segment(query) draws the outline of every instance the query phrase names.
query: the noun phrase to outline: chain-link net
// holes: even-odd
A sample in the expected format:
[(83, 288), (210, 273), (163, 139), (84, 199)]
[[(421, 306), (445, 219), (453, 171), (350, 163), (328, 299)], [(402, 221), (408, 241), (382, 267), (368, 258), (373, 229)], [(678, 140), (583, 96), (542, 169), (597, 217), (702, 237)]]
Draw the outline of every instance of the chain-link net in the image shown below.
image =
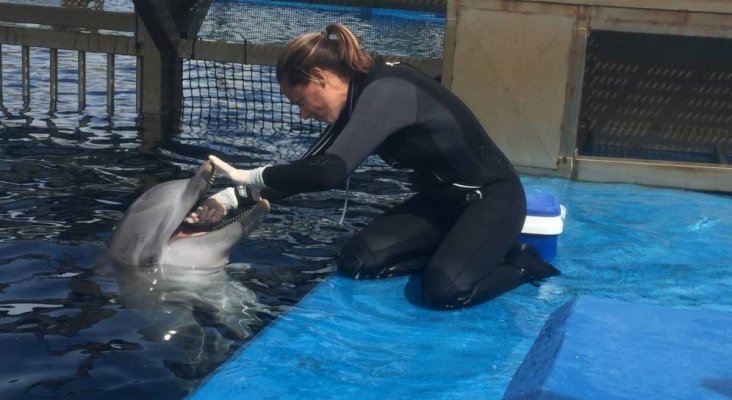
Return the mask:
[(247, 152), (263, 152), (282, 160), (293, 159), (306, 150), (312, 138), (316, 137), (325, 126), (314, 120), (300, 120), (299, 109), (288, 102), (281, 93), (275, 77), (274, 67), (267, 66), (192, 60), (185, 60), (183, 74), (183, 136), (206, 141), (200, 144), (227, 153)]
[[(290, 160), (300, 156), (324, 127), (316, 121), (300, 119), (298, 107), (290, 105), (282, 94), (275, 77), (274, 66), (254, 65), (185, 59), (183, 63), (183, 82), (182, 133), (179, 140), (233, 154), (249, 154), (247, 161), (267, 161)], [(199, 34), (199, 39), (220, 42), (283, 46), (295, 37), (305, 32), (322, 31), (328, 23), (337, 22), (345, 24), (361, 39), (364, 49), (372, 53), (421, 59), (438, 59), (442, 57), (445, 19), (444, 12), (385, 9), (343, 5), (253, 0), (215, 1), (211, 6)]]

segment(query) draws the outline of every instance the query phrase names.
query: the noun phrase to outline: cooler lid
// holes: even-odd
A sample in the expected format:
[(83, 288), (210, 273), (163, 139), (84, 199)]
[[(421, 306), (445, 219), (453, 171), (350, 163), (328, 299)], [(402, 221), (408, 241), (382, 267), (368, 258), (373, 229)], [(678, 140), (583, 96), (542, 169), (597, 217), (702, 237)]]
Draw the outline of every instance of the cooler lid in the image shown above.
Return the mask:
[(559, 216), (561, 213), (560, 205), (558, 199), (553, 195), (549, 193), (533, 192), (526, 192), (527, 208), (527, 215), (532, 216), (541, 216), (550, 217)]

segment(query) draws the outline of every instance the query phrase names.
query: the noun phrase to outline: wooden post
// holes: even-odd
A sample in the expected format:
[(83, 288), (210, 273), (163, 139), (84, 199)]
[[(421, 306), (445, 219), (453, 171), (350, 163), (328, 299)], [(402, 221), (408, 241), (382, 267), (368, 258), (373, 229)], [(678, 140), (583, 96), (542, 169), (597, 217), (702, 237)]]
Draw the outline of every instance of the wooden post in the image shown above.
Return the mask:
[(138, 58), (138, 78), (138, 106), (141, 114), (144, 135), (143, 139), (144, 147), (153, 146), (175, 133), (178, 119), (177, 110), (181, 110), (182, 94), (182, 71), (181, 62), (177, 55), (179, 35), (169, 8), (159, 2), (153, 3), (148, 0), (134, 0), (137, 18), (136, 40), (142, 51), (142, 57)]
[(58, 50), (55, 48), (50, 48), (49, 51), (49, 59), (50, 79), (49, 90), (50, 96), (49, 113), (53, 114), (57, 111), (58, 95)]
[(77, 70), (78, 78), (78, 111), (81, 112), (86, 108), (86, 51), (78, 51), (77, 58), (78, 72)]
[(114, 104), (115, 86), (115, 55), (109, 52), (107, 55), (107, 115), (110, 117), (114, 115), (115, 103)]
[(5, 109), (4, 110), (3, 97), (3, 72), (2, 51), (2, 44), (0, 44), (0, 112), (4, 113)]
[(30, 55), (29, 46), (21, 46), (21, 60), (22, 88), (23, 110), (28, 112), (30, 101)]

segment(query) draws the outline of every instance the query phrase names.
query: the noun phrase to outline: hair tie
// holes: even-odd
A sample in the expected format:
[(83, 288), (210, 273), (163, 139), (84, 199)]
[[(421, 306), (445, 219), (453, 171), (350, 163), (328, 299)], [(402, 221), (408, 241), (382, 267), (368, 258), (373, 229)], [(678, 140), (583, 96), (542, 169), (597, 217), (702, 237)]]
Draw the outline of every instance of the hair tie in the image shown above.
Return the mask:
[(326, 31), (328, 30), (323, 30), (322, 32), (321, 30), (321, 35), (323, 35), (326, 39), (330, 39), (329, 36), (330, 36), (330, 32)]

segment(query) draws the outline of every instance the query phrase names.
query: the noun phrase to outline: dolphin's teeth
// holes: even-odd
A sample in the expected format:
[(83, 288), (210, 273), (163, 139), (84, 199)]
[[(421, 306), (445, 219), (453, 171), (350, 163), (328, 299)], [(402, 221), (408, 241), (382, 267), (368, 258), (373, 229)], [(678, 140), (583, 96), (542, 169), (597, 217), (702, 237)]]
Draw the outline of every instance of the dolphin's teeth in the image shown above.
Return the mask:
[(205, 187), (199, 192), (199, 197), (198, 201), (196, 205), (194, 205), (193, 209), (197, 208), (200, 204), (202, 202), (205, 200), (207, 192), (209, 191), (215, 179), (215, 170), (212, 170), (210, 175), (206, 181)]
[(233, 217), (223, 219), (219, 224), (213, 226), (211, 230), (212, 231), (220, 229), (237, 222), (244, 218), (245, 217), (250, 213), (248, 212), (245, 212), (241, 213), (236, 213), (236, 215), (232, 216)]
[[(252, 215), (256, 208), (260, 208), (262, 207), (259, 203), (252, 208), (246, 211), (232, 211), (232, 217), (224, 218), (216, 224), (212, 224), (208, 225), (204, 228), (200, 227), (194, 232), (212, 232), (226, 227)], [(266, 202), (266, 209), (265, 213), (269, 212), (269, 206)]]

